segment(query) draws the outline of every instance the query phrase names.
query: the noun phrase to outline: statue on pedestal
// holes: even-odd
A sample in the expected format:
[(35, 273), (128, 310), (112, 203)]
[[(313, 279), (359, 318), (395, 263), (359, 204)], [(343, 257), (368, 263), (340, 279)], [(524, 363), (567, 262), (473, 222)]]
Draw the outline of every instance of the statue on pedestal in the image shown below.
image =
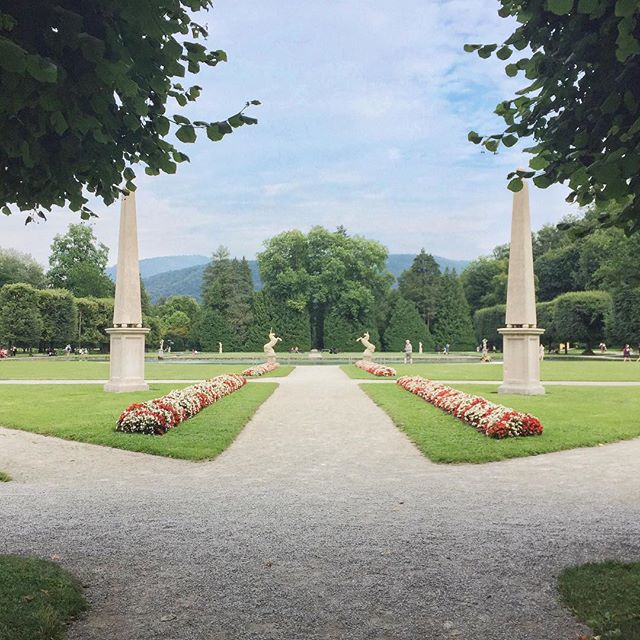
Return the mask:
[(365, 332), (363, 336), (356, 339), (356, 341), (361, 343), (365, 350), (362, 357), (363, 360), (372, 360), (376, 347), (369, 341), (370, 335), (368, 332)]
[(269, 334), (269, 342), (266, 343), (263, 348), (264, 352), (267, 357), (267, 361), (270, 362), (272, 361), (275, 362), (276, 356), (274, 348), (278, 342), (282, 341), (282, 338), (276, 336), (272, 329)]

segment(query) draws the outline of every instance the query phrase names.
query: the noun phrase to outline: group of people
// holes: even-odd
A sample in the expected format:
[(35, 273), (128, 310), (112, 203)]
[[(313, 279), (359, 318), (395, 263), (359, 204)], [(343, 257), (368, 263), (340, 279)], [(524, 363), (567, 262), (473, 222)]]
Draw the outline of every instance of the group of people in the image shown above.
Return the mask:
[(0, 347), (0, 358), (2, 358), (15, 357), (17, 353), (17, 347), (13, 346), (8, 348)]

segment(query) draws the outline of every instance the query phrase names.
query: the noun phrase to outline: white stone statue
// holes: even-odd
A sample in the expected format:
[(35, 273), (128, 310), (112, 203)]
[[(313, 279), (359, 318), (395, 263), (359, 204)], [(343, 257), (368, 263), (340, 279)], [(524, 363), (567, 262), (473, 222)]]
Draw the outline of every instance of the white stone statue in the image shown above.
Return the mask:
[(219, 354), (222, 354), (223, 352), (223, 347), (221, 342), (218, 342)]
[(362, 356), (363, 360), (371, 360), (376, 349), (375, 345), (371, 343), (369, 339), (371, 335), (366, 331), (363, 336), (356, 339), (357, 342), (360, 342), (365, 349)]
[(419, 353), (422, 354), (423, 352), (423, 343), (421, 342), (419, 342)]
[(160, 341), (157, 357), (159, 358), (157, 359), (163, 359), (164, 355), (164, 339)]
[(278, 342), (282, 341), (282, 338), (276, 336), (272, 329), (269, 334), (269, 342), (266, 343), (263, 348), (264, 352), (268, 359), (273, 359), (274, 361), (276, 356), (274, 348)]

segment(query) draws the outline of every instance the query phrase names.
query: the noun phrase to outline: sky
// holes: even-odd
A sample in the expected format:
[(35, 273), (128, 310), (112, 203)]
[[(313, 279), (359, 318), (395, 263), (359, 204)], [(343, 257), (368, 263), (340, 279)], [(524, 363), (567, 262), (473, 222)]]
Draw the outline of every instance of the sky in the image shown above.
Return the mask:
[[(211, 253), (220, 245), (228, 246), (232, 255), (253, 258), (266, 239), (291, 228), (307, 231), (314, 225), (345, 226), (349, 232), (381, 241), (393, 253), (416, 253), (421, 250), (453, 259), (470, 259), (489, 253), (495, 245), (508, 242), (512, 194), (506, 188), (506, 173), (529, 162), (520, 145), (494, 156), (467, 141), (469, 129), (485, 133), (500, 133), (502, 121), (492, 113), (496, 104), (524, 85), (524, 78), (507, 78), (501, 61), (463, 52), (463, 44), (502, 42), (512, 31), (515, 23), (498, 17), (498, 0), (327, 0), (312, 3), (299, 0), (215, 0), (214, 9), (197, 18), (210, 26), (209, 48), (226, 50), (229, 61), (214, 68), (205, 67), (193, 82), (203, 86), (203, 96), (184, 113), (194, 119), (217, 121), (237, 112), (247, 100), (258, 99), (263, 103), (247, 112), (260, 120), (258, 126), (242, 127), (216, 144), (204, 139), (182, 149), (192, 158), (172, 176), (147, 177), (139, 170), (137, 198), (140, 257)], [(20, 215), (0, 219), (0, 246), (24, 250), (45, 265), (52, 239), (78, 217), (69, 211), (54, 211), (47, 222), (25, 227)], [(569, 189), (559, 185), (546, 190), (530, 189), (533, 230), (576, 210), (563, 201)], [(110, 263), (116, 262), (119, 206), (93, 202), (98, 219), (92, 223), (97, 238), (111, 248)]]

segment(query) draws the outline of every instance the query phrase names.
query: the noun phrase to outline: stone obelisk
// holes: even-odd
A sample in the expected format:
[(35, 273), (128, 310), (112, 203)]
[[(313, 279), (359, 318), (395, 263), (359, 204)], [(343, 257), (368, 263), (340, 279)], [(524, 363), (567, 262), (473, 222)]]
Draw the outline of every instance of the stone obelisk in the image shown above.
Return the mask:
[(497, 392), (525, 395), (541, 395), (546, 392), (540, 381), (539, 345), (544, 329), (537, 328), (535, 292), (528, 187), (527, 182), (523, 181), (524, 185), (521, 191), (514, 193), (513, 202), (506, 314), (506, 327), (497, 330), (503, 337), (503, 382)]
[(142, 318), (138, 250), (137, 226), (135, 196), (133, 191), (122, 197), (120, 220), (117, 269), (113, 323), (113, 327), (106, 330), (110, 337), (110, 380), (103, 388), (109, 392), (118, 392), (147, 390), (148, 386), (144, 379), (145, 346), (145, 336), (150, 330), (142, 327)]

